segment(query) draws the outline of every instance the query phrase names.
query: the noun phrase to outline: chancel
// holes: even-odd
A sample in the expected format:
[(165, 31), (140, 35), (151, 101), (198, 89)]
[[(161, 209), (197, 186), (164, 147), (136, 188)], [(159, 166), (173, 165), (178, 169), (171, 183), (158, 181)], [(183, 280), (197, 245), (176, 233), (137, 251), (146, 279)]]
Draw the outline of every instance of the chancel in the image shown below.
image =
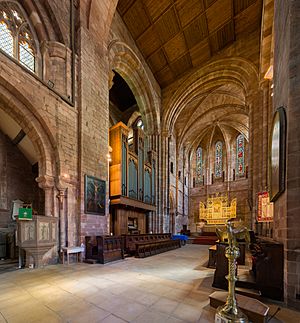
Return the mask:
[[(228, 320), (216, 307), (233, 302), (232, 312), (243, 311), (243, 320), (257, 322), (300, 322), (300, 220), (299, 122), (300, 48), (300, 1), (283, 0), (0, 0), (0, 322), (205, 322)], [(227, 299), (228, 285), (232, 297)]]

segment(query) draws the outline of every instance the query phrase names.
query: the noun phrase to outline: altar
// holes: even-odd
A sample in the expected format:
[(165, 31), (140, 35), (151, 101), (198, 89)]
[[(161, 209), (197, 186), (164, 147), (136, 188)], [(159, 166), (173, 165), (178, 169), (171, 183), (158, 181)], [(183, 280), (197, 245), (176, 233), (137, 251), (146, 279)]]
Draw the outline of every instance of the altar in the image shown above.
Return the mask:
[(236, 218), (236, 212), (237, 198), (232, 199), (229, 204), (229, 199), (227, 195), (222, 195), (218, 192), (217, 194), (208, 198), (206, 205), (202, 202), (200, 202), (199, 207), (199, 221), (205, 221), (209, 225), (224, 225), (228, 219)]

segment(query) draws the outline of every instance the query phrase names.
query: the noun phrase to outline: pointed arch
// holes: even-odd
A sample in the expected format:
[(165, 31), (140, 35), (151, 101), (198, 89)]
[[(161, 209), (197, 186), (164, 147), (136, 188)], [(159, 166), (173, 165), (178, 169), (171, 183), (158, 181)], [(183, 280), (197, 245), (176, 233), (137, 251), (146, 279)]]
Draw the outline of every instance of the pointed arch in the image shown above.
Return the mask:
[(86, 5), (87, 21), (87, 28), (95, 35), (100, 34), (102, 39), (106, 44), (108, 38), (111, 25), (117, 6), (118, 0), (88, 0)]
[[(22, 93), (11, 84), (8, 86), (3, 86), (3, 78), (0, 76), (0, 99), (1, 109), (11, 117), (24, 131), (34, 146), (37, 156), (39, 167), (39, 176), (46, 176), (54, 179), (57, 174), (57, 170), (54, 166), (59, 164), (59, 154), (55, 146), (55, 140), (44, 120), (40, 117), (38, 113), (34, 113), (35, 109)], [(6, 81), (6, 85), (8, 85), (8, 81)]]
[(109, 65), (109, 71), (116, 70), (123, 78), (126, 81), (134, 95), (140, 110), (145, 126), (145, 131), (149, 134), (156, 132), (156, 133), (160, 132), (160, 101), (157, 93), (154, 89), (148, 73), (140, 60), (131, 48), (126, 44), (118, 40), (114, 40), (108, 45)]

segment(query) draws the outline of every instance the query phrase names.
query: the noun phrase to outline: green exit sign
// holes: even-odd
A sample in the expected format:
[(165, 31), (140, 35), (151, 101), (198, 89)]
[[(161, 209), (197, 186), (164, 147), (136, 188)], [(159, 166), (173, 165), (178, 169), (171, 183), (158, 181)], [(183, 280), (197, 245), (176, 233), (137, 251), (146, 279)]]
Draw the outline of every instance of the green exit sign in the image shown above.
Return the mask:
[(18, 219), (21, 220), (32, 220), (32, 208), (19, 208), (19, 212)]

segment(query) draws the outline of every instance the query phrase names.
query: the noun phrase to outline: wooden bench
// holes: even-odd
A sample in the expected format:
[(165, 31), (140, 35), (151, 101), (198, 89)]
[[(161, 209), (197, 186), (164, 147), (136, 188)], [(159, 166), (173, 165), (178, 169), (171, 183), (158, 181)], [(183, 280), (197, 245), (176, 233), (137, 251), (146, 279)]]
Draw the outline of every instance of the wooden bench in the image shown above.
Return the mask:
[(71, 247), (62, 247), (62, 261), (64, 265), (64, 263), (65, 253), (67, 257), (67, 262), (69, 266), (69, 255), (72, 254), (76, 254), (77, 256), (77, 262), (82, 261), (82, 252), (84, 252), (84, 247), (77, 247), (75, 246)]
[(181, 245), (180, 240), (159, 240), (161, 241), (142, 242), (136, 243), (136, 257), (141, 258), (143, 258), (154, 255), (181, 247)]
[(124, 240), (124, 252), (130, 255), (135, 255), (136, 253), (136, 245), (140, 243), (147, 242), (155, 242), (167, 240), (171, 240), (171, 234), (169, 233), (165, 233), (161, 234), (148, 234), (128, 235), (124, 235), (122, 236)]
[(86, 248), (86, 260), (94, 260), (102, 264), (113, 261), (122, 259), (124, 258), (123, 243), (121, 236), (85, 236)]
[(163, 252), (170, 250), (175, 249), (180, 247), (180, 240), (171, 240), (171, 233), (165, 233), (161, 234), (152, 234), (130, 235), (123, 235), (124, 243), (124, 252), (130, 255), (134, 255), (137, 257), (142, 258)]

